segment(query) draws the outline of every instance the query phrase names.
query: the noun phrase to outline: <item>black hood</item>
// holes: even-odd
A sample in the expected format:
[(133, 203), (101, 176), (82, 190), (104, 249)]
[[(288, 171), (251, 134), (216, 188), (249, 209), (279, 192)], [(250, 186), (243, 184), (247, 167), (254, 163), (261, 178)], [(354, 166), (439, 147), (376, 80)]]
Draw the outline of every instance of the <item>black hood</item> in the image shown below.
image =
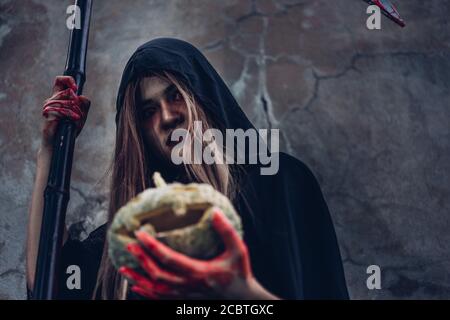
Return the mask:
[(116, 122), (117, 124), (123, 102), (126, 86), (131, 82), (150, 73), (164, 70), (174, 74), (185, 83), (194, 94), (196, 98), (205, 109), (214, 116), (215, 120), (219, 121), (227, 129), (236, 129), (240, 128), (244, 130), (254, 127), (248, 119), (234, 98), (227, 86), (219, 75), (200, 51), (189, 43), (178, 39), (170, 38), (159, 38), (150, 41), (140, 46), (130, 58), (124, 70), (119, 88), (116, 105), (117, 109)]

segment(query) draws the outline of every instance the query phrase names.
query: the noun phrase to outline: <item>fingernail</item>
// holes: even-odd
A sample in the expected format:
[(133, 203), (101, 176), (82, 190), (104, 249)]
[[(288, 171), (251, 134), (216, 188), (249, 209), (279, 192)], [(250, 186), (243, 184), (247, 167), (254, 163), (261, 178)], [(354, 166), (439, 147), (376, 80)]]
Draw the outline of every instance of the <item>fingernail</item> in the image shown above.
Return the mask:
[(139, 239), (143, 239), (141, 238), (147, 239), (152, 236), (150, 236), (150, 235), (143, 231), (139, 230), (137, 231), (135, 231), (135, 236)]
[(124, 276), (128, 277), (130, 274), (129, 270), (125, 267), (121, 267), (118, 271), (120, 271), (118, 272)]
[(155, 243), (156, 239), (151, 235), (146, 232), (142, 231), (143, 230), (139, 230), (135, 232), (135, 236), (140, 240), (143, 242), (144, 242), (147, 247), (151, 247), (155, 246)]
[(135, 230), (135, 235), (137, 236), (141, 236), (141, 237), (148, 234), (146, 233), (145, 232), (141, 230), (137, 230), (136, 232)]
[(130, 243), (131, 244), (127, 244), (126, 247), (127, 250), (133, 253), (136, 253), (137, 252), (136, 248), (137, 249), (134, 244)]

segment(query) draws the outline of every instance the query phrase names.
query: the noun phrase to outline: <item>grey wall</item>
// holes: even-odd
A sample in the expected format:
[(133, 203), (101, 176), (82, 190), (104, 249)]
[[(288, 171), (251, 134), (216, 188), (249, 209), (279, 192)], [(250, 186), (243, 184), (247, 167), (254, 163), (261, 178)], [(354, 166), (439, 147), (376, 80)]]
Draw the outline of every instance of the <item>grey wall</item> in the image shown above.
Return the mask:
[[(351, 297), (357, 299), (450, 298), (449, 205), (450, 139), (449, 133), (450, 31), (449, 25), (450, 1), (394, 0), (409, 25), (404, 30), (383, 17), (382, 31), (370, 31), (365, 28), (366, 6), (361, 0), (328, 1), (251, 0), (150, 0), (146, 1), (96, 0), (94, 10), (85, 94), (92, 99), (91, 111), (84, 130), (77, 142), (68, 223), (75, 224), (71, 230), (84, 236), (103, 221), (106, 204), (107, 180), (103, 179), (111, 156), (115, 133), (114, 118), (115, 95), (124, 65), (137, 46), (154, 37), (173, 36), (185, 39), (200, 47), (227, 82), (250, 118), (259, 127), (281, 128), (283, 149), (305, 161), (317, 175), (332, 213), (341, 247)], [(71, 1), (0, 0), (0, 299), (16, 299), (25, 297), (25, 242), (28, 204), (35, 172), (35, 156), (39, 143), (42, 102), (49, 96), (54, 77), (62, 72), (68, 38), (65, 9)], [(382, 273), (382, 290), (369, 291), (366, 286), (366, 267), (373, 264), (380, 265)]]

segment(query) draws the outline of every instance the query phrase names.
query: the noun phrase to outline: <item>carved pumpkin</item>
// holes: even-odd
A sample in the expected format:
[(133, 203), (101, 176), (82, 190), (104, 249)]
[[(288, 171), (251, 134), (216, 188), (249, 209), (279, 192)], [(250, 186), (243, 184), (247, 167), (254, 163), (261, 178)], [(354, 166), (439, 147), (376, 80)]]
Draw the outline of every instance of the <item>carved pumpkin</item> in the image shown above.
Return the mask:
[(222, 241), (211, 224), (211, 219), (215, 207), (220, 208), (240, 235), (243, 235), (241, 219), (228, 198), (209, 185), (196, 183), (186, 184), (176, 183), (166, 184), (159, 174), (155, 173), (153, 178), (157, 187), (145, 190), (132, 199), (118, 211), (108, 232), (109, 257), (116, 268), (123, 266), (139, 268), (139, 264), (135, 259), (126, 249), (127, 244), (137, 242), (133, 231), (143, 230), (175, 250), (194, 258), (203, 259), (209, 259), (220, 253), (223, 248)]

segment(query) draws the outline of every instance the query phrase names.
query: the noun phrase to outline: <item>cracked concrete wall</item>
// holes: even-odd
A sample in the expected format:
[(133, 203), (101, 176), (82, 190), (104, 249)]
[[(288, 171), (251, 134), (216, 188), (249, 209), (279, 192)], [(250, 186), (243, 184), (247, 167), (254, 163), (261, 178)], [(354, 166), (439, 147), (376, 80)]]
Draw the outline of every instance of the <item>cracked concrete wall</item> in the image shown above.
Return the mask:
[[(341, 247), (350, 294), (353, 299), (430, 298), (450, 298), (449, 207), (450, 149), (449, 134), (450, 30), (449, 25), (450, 3), (446, 1), (394, 0), (408, 24), (403, 30), (383, 17), (381, 31), (370, 31), (365, 28), (366, 6), (363, 1), (239, 0), (218, 1), (194, 0), (109, 1), (95, 1), (85, 94), (93, 101), (86, 128), (77, 141), (68, 219), (72, 231), (82, 237), (104, 221), (107, 185), (104, 177), (112, 152), (115, 130), (114, 121), (115, 95), (124, 65), (137, 46), (154, 37), (171, 36), (185, 39), (200, 47), (223, 77), (250, 118), (260, 128), (281, 128), (282, 148), (306, 162), (317, 175), (332, 213)], [(35, 156), (39, 143), (40, 112), (43, 100), (49, 96), (54, 77), (63, 71), (68, 38), (65, 10), (70, 1), (0, 0), (0, 149), (0, 299), (25, 298), (25, 237), (28, 204), (35, 172)], [(380, 265), (382, 274), (382, 290), (368, 290), (366, 268), (373, 264)]]

